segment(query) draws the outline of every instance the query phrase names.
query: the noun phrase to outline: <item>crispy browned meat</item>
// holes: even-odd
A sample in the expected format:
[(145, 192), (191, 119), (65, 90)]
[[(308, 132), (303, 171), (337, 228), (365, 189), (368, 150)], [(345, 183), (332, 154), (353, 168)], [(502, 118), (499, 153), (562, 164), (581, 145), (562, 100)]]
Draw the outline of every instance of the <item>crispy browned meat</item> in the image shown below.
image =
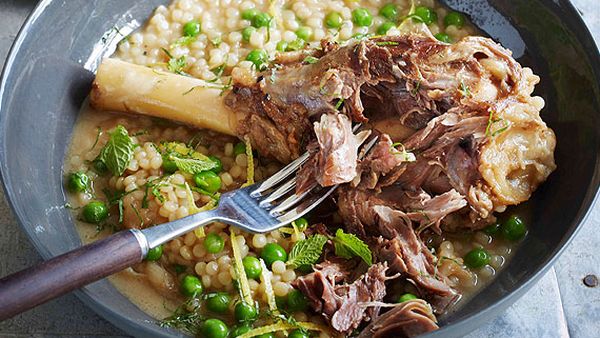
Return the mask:
[(427, 303), (421, 300), (412, 300), (403, 303), (380, 316), (364, 329), (357, 338), (386, 338), (390, 337), (405, 338), (415, 337), (428, 332), (433, 331), (439, 328), (436, 323), (436, 319)]

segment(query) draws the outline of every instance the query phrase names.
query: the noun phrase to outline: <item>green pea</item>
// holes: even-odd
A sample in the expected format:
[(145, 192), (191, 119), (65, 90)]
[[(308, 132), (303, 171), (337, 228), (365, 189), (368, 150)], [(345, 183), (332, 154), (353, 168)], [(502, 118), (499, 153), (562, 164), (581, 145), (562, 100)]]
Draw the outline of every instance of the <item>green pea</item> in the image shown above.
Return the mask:
[(108, 217), (109, 213), (107, 205), (103, 202), (99, 201), (92, 201), (83, 207), (82, 214), (83, 220), (88, 223), (97, 224), (103, 221)]
[(288, 292), (287, 298), (287, 302), (288, 308), (290, 312), (297, 312), (304, 311), (306, 310), (308, 306), (308, 302), (305, 296), (300, 291), (296, 289), (293, 289)]
[(304, 40), (300, 39), (297, 39), (293, 41), (288, 43), (287, 50), (288, 51), (297, 51), (302, 49), (305, 47), (306, 43)]
[(301, 217), (294, 221), (294, 223), (299, 230), (302, 231), (306, 230), (308, 227), (308, 222), (305, 217)]
[(96, 172), (97, 173), (101, 175), (106, 174), (108, 171), (108, 169), (105, 163), (102, 161), (98, 159), (97, 159), (93, 161), (93, 167)]
[(211, 171), (204, 171), (193, 175), (193, 179), (197, 187), (202, 189), (211, 194), (216, 193), (221, 187), (221, 179), (215, 172)]
[(230, 337), (233, 338), (240, 336), (250, 331), (252, 328), (251, 326), (247, 324), (243, 324), (243, 325), (238, 326), (230, 333)]
[(465, 20), (464, 16), (460, 13), (456, 12), (449, 12), (444, 18), (444, 22), (445, 26), (455, 26), (458, 28), (462, 28), (464, 25)]
[(418, 6), (420, 7), (416, 7), (414, 14), (413, 21), (418, 22), (422, 22), (428, 25), (432, 24), (433, 22), (437, 21), (437, 14), (432, 8), (423, 6)]
[(466, 266), (472, 269), (477, 269), (482, 267), (489, 263), (491, 258), (490, 254), (486, 250), (482, 248), (476, 248), (468, 252), (464, 257), (464, 262)]
[(90, 186), (91, 181), (88, 175), (83, 172), (75, 172), (68, 175), (67, 182), (67, 188), (69, 191), (74, 193), (86, 191)]
[(288, 338), (310, 338), (310, 335), (305, 331), (298, 329), (291, 331), (289, 335), (288, 334)]
[(447, 43), (451, 43), (452, 41), (452, 40), (449, 35), (448, 35), (444, 33), (438, 33), (433, 36), (438, 40)]
[(185, 265), (175, 264), (173, 267), (173, 268), (177, 274), (179, 274), (185, 272), (187, 268), (186, 267)]
[(224, 247), (224, 241), (222, 237), (217, 234), (213, 233), (209, 233), (205, 238), (203, 242), (205, 248), (208, 253), (216, 254), (222, 251)]
[(269, 27), (271, 23), (271, 16), (267, 13), (262, 12), (255, 15), (251, 20), (251, 25), (257, 28), (264, 27)]
[(247, 277), (251, 279), (255, 279), (259, 278), (262, 271), (262, 268), (260, 262), (256, 257), (250, 256), (246, 256), (242, 261)]
[(504, 238), (510, 241), (517, 241), (523, 238), (526, 234), (527, 230), (526, 226), (520, 217), (516, 215), (513, 215), (507, 219), (501, 226), (500, 230)]
[(372, 22), (373, 22), (373, 18), (371, 14), (368, 9), (364, 8), (358, 8), (352, 11), (352, 20), (356, 25), (366, 27), (371, 26)]
[(245, 154), (246, 152), (246, 144), (242, 142), (236, 143), (233, 149), (234, 155), (236, 155), (236, 156), (241, 154)]
[(311, 28), (304, 26), (299, 28), (298, 28), (295, 33), (296, 33), (297, 37), (305, 41), (308, 41), (312, 35), (312, 31)]
[(325, 20), (325, 24), (328, 28), (332, 28), (334, 29), (342, 27), (343, 19), (339, 12), (331, 12), (326, 15)]
[(228, 293), (222, 292), (214, 293), (208, 295), (206, 299), (206, 306), (208, 310), (217, 313), (224, 313), (228, 311), (231, 299)]
[(201, 337), (208, 338), (225, 338), (229, 335), (229, 330), (226, 324), (222, 321), (218, 319), (208, 319), (201, 325), (200, 329)]
[(247, 26), (249, 27), (245, 27), (242, 31), (242, 39), (247, 42), (249, 42), (252, 34), (253, 33), (256, 31), (256, 28), (251, 26)]
[(146, 261), (158, 261), (161, 257), (163, 253), (163, 246), (161, 245), (158, 246), (153, 248), (149, 250), (145, 258)]
[(379, 14), (389, 20), (394, 21), (397, 19), (398, 14), (398, 10), (396, 5), (392, 3), (390, 3), (385, 5), (380, 9)]
[(191, 297), (198, 295), (203, 292), (203, 286), (199, 278), (193, 275), (186, 275), (181, 282), (180, 289), (183, 295)]
[(285, 52), (287, 50), (288, 44), (286, 41), (282, 40), (278, 42), (276, 46), (276, 50), (280, 52)]
[(217, 174), (221, 172), (223, 170), (223, 166), (221, 160), (217, 157), (212, 155), (207, 157), (215, 163), (216, 166), (212, 169), (210, 170)]
[(240, 302), (238, 303), (237, 303), (234, 309), (234, 315), (235, 319), (239, 322), (246, 322), (251, 321), (257, 318), (258, 314), (256, 307), (250, 304), (244, 302)]
[(260, 13), (257, 9), (253, 8), (252, 9), (248, 9), (243, 11), (241, 14), (242, 19), (247, 20), (251, 20), (257, 15)]
[(187, 37), (196, 37), (201, 31), (201, 25), (199, 21), (195, 20), (192, 20), (184, 24), (183, 29), (183, 35)]
[(275, 297), (277, 308), (281, 310), (285, 309), (287, 306), (287, 294), (286, 297), (276, 296)]
[(397, 304), (398, 303), (400, 303), (405, 302), (411, 300), (417, 299), (419, 298), (415, 295), (411, 293), (406, 293), (402, 295), (398, 298)]
[(279, 245), (275, 243), (269, 243), (265, 245), (261, 253), (261, 257), (265, 262), (265, 264), (269, 267), (276, 261), (281, 261), (285, 262), (287, 259), (287, 254), (285, 250)]
[(275, 338), (275, 334), (273, 332), (269, 332), (267, 333), (266, 333), (256, 336), (256, 338)]
[(500, 229), (501, 225), (501, 224), (497, 222), (490, 225), (483, 229), (483, 232), (487, 234), (488, 235), (493, 235), (497, 234)]
[(246, 58), (247, 61), (251, 61), (256, 67), (258, 69), (260, 69), (264, 64), (268, 62), (268, 55), (265, 50), (259, 49), (255, 49), (248, 54)]
[(167, 156), (166, 154), (162, 156), (163, 160), (162, 166), (163, 170), (166, 174), (171, 174), (178, 170), (178, 168), (175, 162), (176, 161), (171, 160), (168, 154)]
[(381, 35), (385, 35), (389, 30), (395, 26), (396, 25), (392, 22), (387, 21), (389, 22), (384, 22), (377, 30), (377, 34)]

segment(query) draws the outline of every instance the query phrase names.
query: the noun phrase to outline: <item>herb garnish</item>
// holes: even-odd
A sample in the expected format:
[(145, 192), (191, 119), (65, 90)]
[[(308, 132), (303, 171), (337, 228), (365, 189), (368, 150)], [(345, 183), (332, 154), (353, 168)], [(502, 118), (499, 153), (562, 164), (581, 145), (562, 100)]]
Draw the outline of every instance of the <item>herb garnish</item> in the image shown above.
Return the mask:
[(290, 252), (289, 257), (286, 264), (293, 268), (296, 268), (303, 265), (311, 265), (317, 262), (322, 253), (323, 247), (327, 241), (327, 237), (319, 234), (317, 234), (304, 240), (301, 240), (295, 243), (295, 244)]
[[(503, 132), (507, 130), (510, 125), (507, 121), (501, 118), (496, 118), (494, 112), (495, 111), (490, 111), (490, 112), (487, 124), (485, 131), (485, 136), (488, 137), (494, 137)], [(499, 122), (503, 122), (503, 126), (498, 129), (492, 132), (492, 128), (494, 124), (499, 123)]]
[(380, 46), (395, 46), (399, 45), (399, 42), (393, 41), (379, 41), (375, 43), (377, 44), (375, 45)]
[(190, 299), (178, 307), (171, 316), (168, 317), (159, 322), (160, 327), (169, 327), (179, 329), (183, 331), (192, 335), (197, 335), (202, 324), (204, 320), (203, 316), (199, 312), (196, 305), (191, 312), (186, 309), (193, 303), (190, 303), (196, 301), (195, 297)]
[(470, 89), (469, 87), (465, 85), (465, 84), (461, 79), (460, 84), (459, 91), (463, 97), (470, 97), (471, 95)]
[(352, 234), (346, 234), (341, 228), (336, 231), (335, 237), (331, 238), (334, 244), (335, 251), (335, 255), (344, 258), (349, 259), (353, 257), (360, 257), (363, 261), (369, 265), (372, 265), (372, 253), (368, 246), (360, 239), (356, 236)]
[(169, 59), (167, 62), (167, 69), (172, 72), (181, 75), (186, 75), (183, 70), (187, 65), (186, 59), (185, 55), (182, 56), (178, 58), (175, 58), (167, 49), (163, 48), (161, 50), (166, 54)]
[[(391, 147), (390, 152), (395, 155), (400, 155), (403, 157), (403, 161), (410, 162), (412, 162), (416, 160), (416, 158), (414, 154), (407, 150), (406, 149), (404, 145), (400, 142), (396, 142), (391, 145)], [(396, 148), (399, 147), (402, 149), (400, 151)]]
[(134, 150), (138, 145), (134, 143), (130, 136), (128, 135), (128, 131), (122, 125), (118, 125), (113, 132), (109, 133), (110, 136), (108, 141), (101, 151), (96, 160), (102, 161), (114, 176), (120, 176), (122, 175), (132, 159)]
[(305, 63), (310, 64), (314, 64), (318, 62), (319, 60), (319, 59), (313, 56), (308, 56), (302, 61)]

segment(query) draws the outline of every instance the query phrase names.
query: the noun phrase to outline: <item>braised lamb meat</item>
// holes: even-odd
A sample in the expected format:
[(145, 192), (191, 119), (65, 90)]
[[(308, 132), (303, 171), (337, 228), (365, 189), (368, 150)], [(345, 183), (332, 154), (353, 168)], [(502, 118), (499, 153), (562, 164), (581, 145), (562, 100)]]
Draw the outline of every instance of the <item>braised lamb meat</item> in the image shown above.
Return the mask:
[[(248, 136), (261, 155), (272, 157), (284, 163), (293, 160), (306, 150), (310, 153), (309, 159), (300, 170), (296, 188), (300, 191), (316, 183), (322, 186), (340, 185), (335, 198), (346, 232), (354, 234), (370, 245), (376, 262), (359, 277), (350, 278), (357, 269), (327, 261), (315, 267), (315, 271), (294, 281), (296, 287), (306, 295), (313, 310), (322, 314), (338, 332), (347, 333), (374, 319), (361, 335), (411, 337), (437, 328), (431, 307), (421, 300), (404, 303), (376, 318), (386, 292), (385, 281), (399, 276), (414, 285), (422, 298), (431, 304), (436, 313), (443, 313), (460, 295), (437, 269), (438, 260), (420, 237), (425, 230), (440, 234), (444, 231), (481, 228), (494, 219), (494, 213), (526, 200), (555, 168), (554, 159), (555, 135), (538, 116), (544, 101), (531, 95), (539, 79), (530, 69), (521, 67), (506, 49), (487, 38), (468, 37), (453, 44), (442, 43), (429, 35), (408, 35), (369, 38), (344, 46), (324, 41), (316, 63), (304, 63), (298, 54), (261, 73), (256, 84), (236, 83), (224, 102), (231, 108), (245, 116), (238, 128), (239, 136)], [(372, 150), (362, 159), (360, 145), (368, 135), (379, 138)], [(361, 123), (361, 133), (353, 132), (353, 124)]]

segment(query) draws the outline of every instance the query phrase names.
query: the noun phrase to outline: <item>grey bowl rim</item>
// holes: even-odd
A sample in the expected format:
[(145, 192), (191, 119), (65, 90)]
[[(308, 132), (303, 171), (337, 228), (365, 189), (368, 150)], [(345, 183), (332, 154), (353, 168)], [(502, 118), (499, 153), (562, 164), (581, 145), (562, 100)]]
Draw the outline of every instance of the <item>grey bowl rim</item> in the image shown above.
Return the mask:
[[(570, 224), (578, 224), (565, 232), (565, 237), (554, 249), (547, 260), (537, 268), (535, 272), (513, 291), (508, 293), (482, 311), (471, 316), (443, 326), (438, 330), (423, 336), (424, 337), (445, 335), (460, 332), (462, 327), (473, 327), (473, 323), (481, 322), (486, 318), (491, 318), (495, 317), (521, 297), (549, 270), (571, 242), (590, 215), (592, 207), (596, 205), (600, 195), (600, 165), (597, 160), (592, 179), (595, 185), (589, 187), (580, 206), (579, 211)], [(168, 333), (171, 329), (155, 330), (150, 327), (131, 321), (127, 318), (119, 315), (109, 307), (104, 306), (96, 301), (89, 291), (85, 289), (78, 289), (73, 292), (85, 305), (117, 327), (134, 336), (157, 336), (172, 337)], [(4, 124), (4, 114), (2, 106), (2, 98), (7, 91), (6, 82), (15, 60), (16, 53), (20, 48), (23, 42), (27, 37), (28, 29), (38, 17), (44, 14), (45, 9), (56, 0), (40, 0), (23, 23), (7, 55), (0, 77), (0, 125)], [(595, 60), (599, 62), (590, 62), (596, 82), (600, 84), (600, 49), (583, 18), (571, 1), (563, 1), (566, 6), (565, 11), (569, 11), (574, 14), (571, 18), (581, 30), (577, 35), (579, 41), (583, 38), (592, 41), (593, 49), (584, 51), (591, 61)], [(0, 150), (0, 179), (5, 192), (7, 202), (16, 218), (19, 225), (35, 248), (45, 261), (53, 257), (44, 247), (39, 244), (30, 228), (25, 226), (11, 198), (13, 190), (5, 181), (6, 162), (5, 153)]]

